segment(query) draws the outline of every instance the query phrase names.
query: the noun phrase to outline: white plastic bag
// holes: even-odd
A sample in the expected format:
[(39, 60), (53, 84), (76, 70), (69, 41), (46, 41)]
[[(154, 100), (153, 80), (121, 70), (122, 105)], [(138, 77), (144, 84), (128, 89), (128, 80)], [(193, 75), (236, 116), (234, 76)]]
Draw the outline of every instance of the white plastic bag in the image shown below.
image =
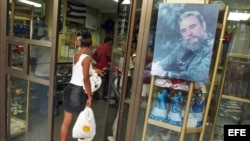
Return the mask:
[(91, 76), (90, 74), (91, 89), (92, 93), (96, 91), (100, 88), (102, 83), (102, 79), (96, 72), (92, 72)]
[(72, 130), (72, 137), (75, 138), (84, 138), (86, 140), (91, 141), (94, 137), (96, 133), (96, 125), (94, 115), (92, 108), (88, 107), (85, 107), (85, 108), (78, 116)]

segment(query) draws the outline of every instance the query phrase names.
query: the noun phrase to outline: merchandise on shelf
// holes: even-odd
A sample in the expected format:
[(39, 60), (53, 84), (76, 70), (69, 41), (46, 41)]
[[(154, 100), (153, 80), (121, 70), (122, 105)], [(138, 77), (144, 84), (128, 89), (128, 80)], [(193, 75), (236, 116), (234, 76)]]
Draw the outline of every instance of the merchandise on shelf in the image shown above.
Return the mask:
[(167, 122), (167, 118), (168, 106), (168, 93), (166, 89), (158, 93), (157, 98), (157, 100), (153, 109), (150, 114), (150, 118), (155, 120), (160, 121)]

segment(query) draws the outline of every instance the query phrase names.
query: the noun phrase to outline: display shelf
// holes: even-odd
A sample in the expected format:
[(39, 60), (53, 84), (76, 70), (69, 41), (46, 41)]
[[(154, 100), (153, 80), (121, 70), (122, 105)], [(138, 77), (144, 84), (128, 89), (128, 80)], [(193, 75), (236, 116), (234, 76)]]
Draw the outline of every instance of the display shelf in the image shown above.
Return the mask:
[(235, 97), (237, 96), (224, 95), (223, 93), (222, 97), (223, 99), (227, 99), (240, 102), (246, 103), (250, 103), (250, 99), (243, 98)]
[[(181, 132), (182, 127), (181, 129), (181, 127), (166, 123), (159, 121), (154, 120), (152, 119), (148, 119), (148, 123), (156, 126), (168, 129), (172, 129), (170, 130), (177, 132)], [(186, 130), (185, 134), (186, 133), (198, 133), (202, 131), (202, 128), (200, 127), (187, 127)]]
[(16, 136), (24, 133), (27, 132), (28, 128), (29, 120), (29, 113), (30, 107), (29, 109), (30, 97), (30, 91), (31, 89), (30, 82), (16, 77), (10, 77), (9, 75), (8, 80), (8, 90), (9, 88), (8, 95), (8, 114), (9, 112), (8, 121), (9, 130), (8, 132), (10, 137), (14, 137)]
[(77, 48), (75, 44), (72, 40), (68, 39), (71, 38), (67, 35), (64, 35), (60, 34), (59, 36), (58, 51), (58, 62), (62, 63), (67, 62), (72, 62), (73, 58), (73, 54), (77, 51)]
[(25, 121), (16, 117), (12, 116), (10, 120), (10, 128), (11, 126), (10, 131), (10, 136), (13, 137), (17, 136), (26, 132), (27, 129), (26, 128), (27, 125)]
[[(12, 76), (8, 76), (8, 108), (7, 106), (8, 112), (8, 127), (9, 125), (8, 132), (10, 137), (14, 137), (22, 134), (27, 132), (28, 128), (29, 115), (30, 89), (30, 81), (27, 81), (21, 78)], [(16, 36), (21, 38), (25, 38), (32, 39), (33, 19), (34, 14), (34, 10), (32, 6), (24, 5), (17, 3), (16, 0), (12, 0), (10, 3), (9, 12), (8, 10), (10, 23), (9, 28), (10, 28), (8, 32), (9, 32), (10, 37)], [(24, 65), (22, 61), (23, 60), (24, 46), (23, 44), (11, 44), (11, 43), (8, 45), (14, 45), (14, 47), (16, 47), (14, 51), (12, 51), (13, 55), (15, 55), (17, 63), (12, 66), (13, 69), (17, 69), (23, 71), (24, 69), (23, 67)]]
[(172, 79), (169, 79), (157, 78), (155, 81), (154, 86), (163, 87), (175, 90), (189, 91), (189, 87), (186, 81), (184, 81), (182, 82), (176, 79), (178, 81), (182, 83), (174, 83), (170, 82), (174, 79), (170, 80)]
[(215, 128), (213, 133), (211, 137), (210, 135), (211, 139), (212, 137), (211, 141), (223, 141), (224, 133), (224, 125), (240, 125), (249, 124), (249, 116), (250, 111), (249, 110), (250, 106), (249, 103), (246, 103), (229, 99), (223, 98), (221, 98), (221, 101), (219, 107), (218, 116), (216, 117), (216, 121), (213, 126)]
[(250, 89), (247, 87), (249, 87), (250, 75), (250, 58), (240, 57), (234, 57), (229, 54), (226, 59), (225, 68), (225, 69), (223, 72), (222, 83), (221, 92), (222, 98), (232, 99), (232, 100), (244, 102), (250, 103), (247, 101), (250, 101), (250, 93), (249, 95)]
[[(185, 133), (198, 133), (202, 131), (202, 128), (200, 127), (187, 127), (188, 123), (189, 110), (190, 110), (191, 105), (191, 101), (193, 94), (194, 87), (194, 83), (192, 82), (191, 81), (188, 87), (189, 89), (188, 88), (187, 100), (185, 106), (185, 111), (182, 122), (182, 125), (180, 126), (175, 125), (171, 124), (161, 121), (157, 121), (149, 117), (150, 113), (151, 106), (152, 100), (153, 91), (154, 87), (160, 87), (160, 86), (155, 85), (155, 76), (152, 76), (151, 79), (150, 89), (146, 113), (144, 124), (144, 126), (142, 140), (145, 140), (147, 131), (148, 124), (154, 125), (160, 127), (174, 131), (179, 132), (180, 134), (180, 140), (183, 140), (185, 135)], [(180, 91), (186, 91), (186, 89), (182, 90)], [(166, 87), (164, 88), (168, 88), (170, 87)], [(185, 86), (187, 85), (186, 83)], [(161, 87), (162, 88), (162, 85)]]
[(71, 77), (72, 67), (72, 62), (59, 62), (61, 63), (57, 63), (57, 67), (56, 84), (56, 92), (59, 102), (63, 101), (62, 100), (62, 95), (64, 91), (65, 88), (69, 82)]
[(70, 80), (71, 76), (72, 63), (57, 63), (57, 72), (56, 79), (57, 85), (59, 85), (68, 84), (69, 80)]
[[(225, 62), (223, 65), (222, 75), (220, 83), (219, 91), (215, 101), (217, 105), (214, 105), (215, 113), (212, 130), (211, 132), (212, 134), (210, 138), (211, 141), (215, 140), (218, 136), (217, 133), (220, 132), (218, 128), (226, 124), (247, 124), (243, 122), (248, 120), (249, 109), (250, 97), (250, 93), (249, 95), (250, 90), (249, 85), (250, 87), (250, 57), (249, 42), (250, 44), (249, 36), (250, 26), (244, 22), (240, 21), (237, 26), (237, 28), (233, 38), (231, 41), (229, 49), (230, 49), (225, 58)], [(223, 130), (219, 136), (223, 138)], [(225, 106), (225, 101), (227, 101), (229, 106)], [(224, 122), (221, 121), (223, 118)]]
[[(207, 120), (211, 120), (209, 116), (212, 116), (209, 113), (216, 83), (216, 78), (218, 77), (217, 72), (221, 68), (217, 67), (219, 66), (219, 62), (222, 50), (223, 40), (226, 24), (229, 7), (227, 6), (226, 5), (224, 11), (222, 11), (223, 15), (222, 23), (218, 23), (217, 28), (221, 29), (220, 30), (220, 36), (216, 38), (217, 40), (216, 48), (213, 55), (213, 63), (211, 63), (211, 72), (209, 75), (208, 85), (204, 86), (206, 87), (210, 87), (207, 89), (209, 90), (204, 93), (203, 91), (200, 93), (203, 97), (201, 101), (204, 101), (205, 104), (202, 107), (202, 116), (199, 117), (199, 121), (197, 118), (196, 121), (196, 126), (190, 126), (193, 121), (192, 122), (193, 119), (189, 117), (191, 109), (191, 105), (193, 104), (193, 100), (195, 93), (196, 95), (196, 90), (195, 85), (200, 82), (189, 82), (189, 84), (188, 89), (181, 90), (182, 92), (184, 91), (188, 92), (185, 99), (185, 107), (183, 106), (185, 110), (184, 115), (183, 117), (181, 114), (181, 120), (179, 120), (179, 114), (177, 117), (177, 123), (175, 123), (175, 120), (169, 122), (169, 119), (163, 119), (159, 118), (159, 120), (153, 116), (150, 115), (151, 105), (152, 101), (152, 97), (153, 89), (156, 87), (160, 87), (154, 84), (156, 80), (155, 81), (155, 76), (152, 76), (151, 79), (150, 89), (148, 99), (148, 105), (147, 105), (145, 118), (142, 139), (143, 141), (146, 140), (148, 124), (167, 129), (171, 131), (179, 132), (180, 134), (179, 141), (181, 141), (185, 140), (185, 137), (186, 133), (200, 133), (199, 136), (199, 141), (203, 141), (204, 139), (205, 130), (208, 122), (212, 123)], [(165, 83), (164, 85), (168, 88), (172, 88), (173, 87), (168, 87)], [(175, 114), (175, 111), (171, 112)], [(171, 117), (174, 119), (175, 117), (176, 116)], [(161, 112), (164, 113), (164, 111)], [(195, 117), (194, 120), (195, 122)], [(199, 122), (200, 124), (197, 123)]]
[(85, 20), (83, 19), (76, 19), (67, 17), (66, 20), (67, 21), (73, 22), (81, 24), (85, 24)]
[[(34, 10), (32, 6), (31, 6), (19, 4), (15, 1), (17, 0), (13, 0), (11, 3), (10, 10), (9, 8), (10, 25), (10, 29), (9, 34), (12, 36), (18, 36), (20, 37), (21, 35), (26, 38), (32, 38), (31, 30), (33, 27), (32, 22), (33, 24)], [(16, 31), (14, 31), (15, 27), (14, 27), (16, 23), (22, 23), (23, 28), (28, 26), (29, 27), (25, 30), (30, 30), (25, 32), (28, 32), (26, 33), (15, 33)], [(18, 30), (22, 31), (24, 29), (20, 29)]]

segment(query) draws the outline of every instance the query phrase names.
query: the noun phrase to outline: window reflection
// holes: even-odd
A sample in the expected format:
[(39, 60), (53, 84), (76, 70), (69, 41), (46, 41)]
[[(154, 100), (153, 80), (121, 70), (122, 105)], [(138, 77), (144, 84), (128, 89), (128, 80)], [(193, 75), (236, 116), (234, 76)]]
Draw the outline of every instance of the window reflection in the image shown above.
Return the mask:
[[(51, 51), (51, 47), (41, 46), (34, 45), (31, 47), (30, 62), (30, 69), (31, 75), (33, 75), (40, 78), (48, 80), (50, 78), (48, 78), (50, 74), (50, 68), (51, 54), (50, 56)], [(48, 40), (44, 38), (43, 38), (42, 40)]]
[(23, 60), (24, 46), (23, 44), (13, 43), (9, 43), (8, 45), (8, 49), (10, 56), (9, 54), (8, 65), (10, 67), (19, 69), (23, 69)]
[(28, 105), (27, 98), (28, 95), (27, 90), (27, 81), (19, 78), (9, 76), (8, 83), (9, 84), (8, 87), (8, 101), (9, 105), (8, 107), (10, 123), (10, 136), (13, 137), (17, 136), (27, 131), (27, 119), (26, 115), (27, 111), (27, 103)]

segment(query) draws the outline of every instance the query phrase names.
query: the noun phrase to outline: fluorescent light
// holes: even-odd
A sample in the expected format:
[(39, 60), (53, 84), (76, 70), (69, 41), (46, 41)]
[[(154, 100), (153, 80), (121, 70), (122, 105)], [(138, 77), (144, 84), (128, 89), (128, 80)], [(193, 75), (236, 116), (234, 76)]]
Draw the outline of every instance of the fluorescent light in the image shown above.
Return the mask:
[(27, 0), (18, 0), (18, 1), (29, 5), (33, 5), (35, 7), (41, 7), (43, 6), (39, 3), (34, 2)]
[[(130, 4), (130, 0), (123, 0), (122, 4)], [(113, 0), (116, 2), (118, 2), (118, 0)]]
[(250, 13), (241, 13), (233, 12), (229, 12), (228, 20), (234, 21), (238, 21), (245, 20), (245, 21), (249, 19), (250, 17)]

